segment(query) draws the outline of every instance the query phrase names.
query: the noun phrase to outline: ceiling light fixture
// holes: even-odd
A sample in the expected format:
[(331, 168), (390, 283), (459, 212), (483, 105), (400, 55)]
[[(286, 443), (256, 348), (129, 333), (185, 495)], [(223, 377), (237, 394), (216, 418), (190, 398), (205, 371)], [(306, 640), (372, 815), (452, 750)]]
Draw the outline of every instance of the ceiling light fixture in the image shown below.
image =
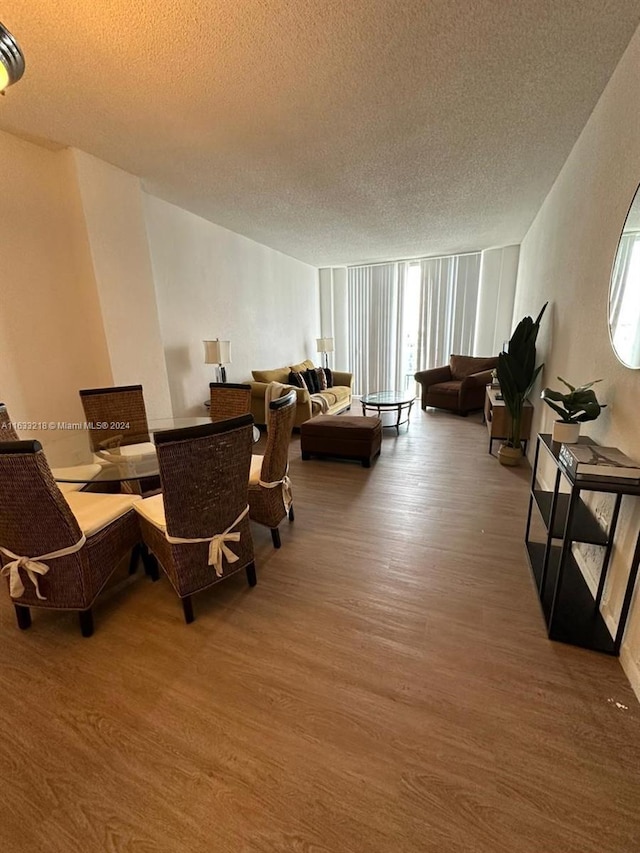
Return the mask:
[(4, 90), (9, 86), (17, 82), (23, 76), (25, 68), (25, 63), (23, 54), (19, 46), (9, 31), (0, 23), (0, 93), (4, 94)]

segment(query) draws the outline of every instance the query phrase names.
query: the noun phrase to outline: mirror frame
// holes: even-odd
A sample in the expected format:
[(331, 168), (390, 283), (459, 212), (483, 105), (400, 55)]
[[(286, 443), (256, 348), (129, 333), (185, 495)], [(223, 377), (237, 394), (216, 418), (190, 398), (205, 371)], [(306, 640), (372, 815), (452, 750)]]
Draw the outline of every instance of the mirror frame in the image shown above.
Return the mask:
[[(637, 366), (629, 364), (622, 359), (614, 345), (611, 318), (611, 299), (613, 284), (613, 278), (621, 242), (623, 236), (625, 232), (626, 225), (635, 202), (638, 200), (640, 206), (640, 182), (636, 188), (629, 204), (627, 210), (619, 235), (612, 263), (611, 268), (607, 298), (607, 324), (610, 346), (618, 362), (629, 370), (640, 370), (640, 362)], [(637, 324), (640, 325), (640, 317)], [(638, 286), (640, 287), (640, 281)]]

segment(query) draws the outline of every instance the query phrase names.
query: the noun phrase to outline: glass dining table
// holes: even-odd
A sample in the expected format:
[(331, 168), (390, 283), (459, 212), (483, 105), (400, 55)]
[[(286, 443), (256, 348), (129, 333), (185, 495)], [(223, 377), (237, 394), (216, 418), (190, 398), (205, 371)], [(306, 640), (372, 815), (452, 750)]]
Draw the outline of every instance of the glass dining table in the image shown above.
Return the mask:
[[(85, 484), (113, 483), (145, 479), (159, 475), (159, 467), (153, 437), (157, 432), (210, 424), (211, 420), (205, 417), (152, 419), (148, 421), (149, 436), (141, 436), (137, 442), (134, 437), (127, 435), (127, 444), (122, 444), (119, 436), (110, 436), (98, 450), (93, 449), (90, 430), (85, 424), (56, 425), (58, 428), (39, 432), (38, 437), (51, 467), (54, 478), (58, 483)], [(253, 442), (258, 442), (261, 432), (253, 425)]]

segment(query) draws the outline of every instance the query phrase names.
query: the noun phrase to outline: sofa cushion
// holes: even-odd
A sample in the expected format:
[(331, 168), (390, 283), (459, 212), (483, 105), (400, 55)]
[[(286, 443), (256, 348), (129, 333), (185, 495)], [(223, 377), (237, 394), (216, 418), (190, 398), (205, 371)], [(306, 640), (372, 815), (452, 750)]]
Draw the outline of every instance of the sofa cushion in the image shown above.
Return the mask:
[(346, 403), (349, 401), (351, 394), (351, 389), (345, 386), (334, 386), (321, 392), (321, 396), (326, 399), (330, 407), (343, 402)]
[(497, 361), (495, 357), (486, 358), (457, 355), (451, 355), (449, 364), (453, 380), (459, 380), (463, 379), (467, 376), (481, 371), (493, 369), (496, 365)]
[(254, 381), (268, 383), (273, 381), (280, 382), (284, 384), (288, 383), (290, 368), (284, 367), (272, 370), (256, 370), (252, 371), (252, 374)]
[(295, 372), (304, 373), (306, 370), (315, 368), (312, 361), (308, 359), (299, 364), (289, 366), (289, 370)]
[(429, 386), (429, 394), (445, 394), (458, 396), (460, 392), (460, 381), (451, 380), (451, 381), (439, 383)]

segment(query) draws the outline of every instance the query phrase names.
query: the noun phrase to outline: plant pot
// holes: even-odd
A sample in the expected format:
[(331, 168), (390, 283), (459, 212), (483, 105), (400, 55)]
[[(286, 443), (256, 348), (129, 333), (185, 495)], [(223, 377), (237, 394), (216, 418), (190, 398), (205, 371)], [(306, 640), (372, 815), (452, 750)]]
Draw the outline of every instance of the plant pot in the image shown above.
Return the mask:
[(519, 465), (520, 461), (522, 458), (522, 451), (521, 447), (515, 448), (502, 443), (498, 452), (498, 456), (499, 462), (503, 465), (512, 467)]
[(552, 441), (557, 443), (572, 444), (577, 443), (580, 435), (580, 423), (570, 423), (559, 420), (556, 420), (553, 425), (552, 434)]

